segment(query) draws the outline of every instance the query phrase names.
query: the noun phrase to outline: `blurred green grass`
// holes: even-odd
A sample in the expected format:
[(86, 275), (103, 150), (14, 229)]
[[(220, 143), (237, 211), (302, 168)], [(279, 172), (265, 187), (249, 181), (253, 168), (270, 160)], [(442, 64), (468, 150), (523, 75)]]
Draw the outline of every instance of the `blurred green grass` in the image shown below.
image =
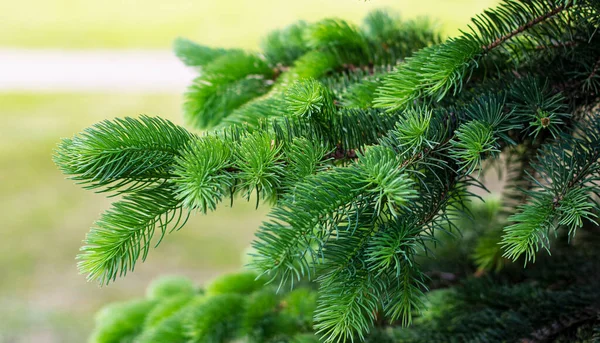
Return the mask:
[(312, 20), (334, 16), (359, 23), (368, 11), (377, 8), (388, 8), (399, 13), (404, 17), (424, 15), (441, 20), (447, 33), (452, 34), (465, 25), (472, 15), (493, 4), (494, 0), (423, 0), (419, 1), (403, 0), (309, 0), (299, 1), (247, 0), (194, 1), (190, 0), (110, 0), (100, 1), (78, 0), (26, 0), (22, 1), (0, 1), (0, 47), (41, 48), (153, 48), (162, 49), (169, 48), (173, 39), (178, 36), (184, 36), (210, 46), (255, 48), (263, 35), (270, 30), (283, 27), (299, 19)]
[(51, 161), (52, 150), (60, 137), (69, 137), (95, 122), (112, 117), (134, 116), (138, 114), (159, 115), (181, 124), (179, 113), (181, 96), (166, 94), (24, 94), (5, 93), (0, 95), (3, 123), (0, 127), (0, 184), (1, 216), (4, 220), (0, 247), (0, 343), (18, 337), (18, 342), (82, 342), (93, 324), (92, 315), (99, 307), (107, 302), (141, 295), (149, 281), (160, 274), (182, 273), (201, 283), (225, 271), (240, 269), (241, 256), (265, 214), (265, 207), (256, 211), (253, 203), (238, 201), (233, 208), (224, 208), (207, 216), (193, 215), (185, 228), (168, 236), (159, 247), (150, 253), (146, 263), (137, 265), (135, 272), (107, 287), (99, 288), (95, 283), (86, 283), (84, 276), (77, 273), (75, 257), (88, 229), (101, 212), (110, 205), (103, 195), (86, 191), (64, 178)]

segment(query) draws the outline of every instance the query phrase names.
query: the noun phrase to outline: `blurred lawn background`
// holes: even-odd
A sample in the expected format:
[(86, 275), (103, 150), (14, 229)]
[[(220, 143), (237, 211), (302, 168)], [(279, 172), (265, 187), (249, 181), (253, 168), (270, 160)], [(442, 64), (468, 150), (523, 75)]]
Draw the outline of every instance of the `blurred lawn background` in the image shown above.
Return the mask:
[[(162, 116), (183, 125), (180, 113), (181, 97), (178, 91), (162, 94), (145, 94), (134, 91), (126, 92), (81, 93), (73, 92), (18, 93), (9, 91), (0, 94), (0, 200), (0, 214), (4, 221), (0, 236), (0, 342), (83, 342), (93, 324), (93, 313), (104, 303), (141, 295), (149, 281), (161, 274), (183, 274), (201, 283), (221, 273), (241, 268), (241, 255), (267, 211), (264, 207), (255, 212), (253, 204), (238, 202), (233, 209), (224, 208), (208, 216), (193, 215), (185, 228), (166, 237), (160, 247), (150, 253), (146, 263), (137, 265), (135, 272), (107, 287), (100, 288), (77, 273), (75, 256), (89, 227), (110, 202), (101, 195), (85, 191), (63, 177), (51, 161), (52, 150), (60, 138), (67, 137), (100, 120), (142, 114)], [(175, 37), (182, 36), (210, 46), (257, 48), (261, 38), (270, 30), (283, 27), (299, 19), (312, 21), (333, 16), (358, 23), (370, 9), (388, 8), (406, 18), (427, 15), (440, 24), (446, 34), (453, 35), (466, 26), (471, 16), (492, 5), (496, 1), (468, 0), (423, 0), (419, 1), (379, 0), (307, 0), (303, 1), (263, 0), (244, 1), (238, 0), (200, 1), (116, 0), (95, 1), (77, 0), (24, 0), (20, 1), (0, 1), (0, 54), (3, 49), (27, 49), (34, 53), (40, 49), (140, 49), (167, 50)]]

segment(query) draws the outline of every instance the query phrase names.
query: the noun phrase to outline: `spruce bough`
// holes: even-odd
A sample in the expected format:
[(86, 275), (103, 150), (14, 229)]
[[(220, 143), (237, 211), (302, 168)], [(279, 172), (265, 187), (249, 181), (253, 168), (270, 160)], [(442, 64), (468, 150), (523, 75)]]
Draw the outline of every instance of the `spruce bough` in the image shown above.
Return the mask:
[[(600, 123), (598, 104), (600, 81), (600, 1), (506, 0), (475, 18), (460, 36), (443, 41), (433, 25), (425, 20), (404, 21), (379, 10), (368, 15), (360, 27), (335, 18), (312, 23), (301, 22), (267, 36), (259, 53), (209, 48), (178, 38), (174, 50), (184, 63), (201, 71), (185, 94), (184, 115), (189, 126), (206, 131), (198, 135), (162, 119), (143, 116), (102, 122), (59, 144), (54, 160), (64, 173), (87, 188), (122, 196), (93, 226), (81, 250), (79, 268), (91, 280), (106, 284), (131, 271), (166, 234), (182, 227), (189, 212), (208, 212), (239, 197), (273, 205), (270, 216), (257, 231), (251, 262), (269, 294), (303, 286), (317, 293), (312, 331), (298, 339), (340, 342), (361, 340), (450, 341), (492, 341), (507, 334), (510, 319), (523, 324), (514, 339), (563, 335), (563, 331), (552, 333), (551, 310), (542, 305), (553, 300), (581, 316), (579, 299), (590, 297), (584, 322), (587, 326), (598, 312), (596, 295), (587, 293), (595, 280), (578, 281), (558, 294), (545, 289), (541, 280), (533, 286), (508, 276), (523, 275), (548, 253), (575, 256), (594, 248), (588, 233), (597, 230), (600, 165)], [(224, 342), (234, 338), (235, 327), (249, 321), (239, 310), (237, 320), (219, 322), (215, 310), (248, 306), (232, 295), (188, 316), (208, 317), (216, 323), (184, 324), (174, 316), (171, 324), (188, 327), (184, 338), (200, 342)], [(484, 218), (477, 217), (471, 205), (487, 168), (496, 165), (507, 171), (501, 209)], [(480, 304), (463, 291), (470, 288), (512, 299), (507, 306), (492, 302)], [(539, 297), (538, 317), (524, 315), (517, 306), (533, 292)], [(468, 332), (466, 326), (488, 323), (501, 316), (507, 320), (494, 331)], [(472, 275), (490, 275), (490, 284), (468, 280), (458, 287), (455, 280)], [(430, 290), (449, 287), (447, 307)], [(449, 253), (449, 234), (465, 244)], [(475, 230), (464, 218), (482, 221), (487, 228)], [(202, 329), (224, 326), (215, 336), (203, 336)], [(295, 342), (282, 331), (267, 339)], [(473, 307), (485, 312), (480, 322), (473, 324)], [(266, 294), (255, 306), (278, 303)], [(453, 273), (446, 272), (466, 263), (459, 258), (463, 252), (470, 264)], [(455, 330), (442, 323), (456, 315)], [(256, 308), (248, 314), (256, 320), (264, 317)], [(135, 313), (151, 305), (133, 304)], [(559, 268), (580, 270), (571, 265)]]

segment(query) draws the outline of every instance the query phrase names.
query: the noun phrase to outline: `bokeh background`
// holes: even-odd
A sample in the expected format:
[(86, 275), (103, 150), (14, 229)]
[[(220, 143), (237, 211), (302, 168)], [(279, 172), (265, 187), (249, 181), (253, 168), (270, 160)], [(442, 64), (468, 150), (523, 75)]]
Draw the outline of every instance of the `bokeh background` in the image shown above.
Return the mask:
[(468, 24), (470, 17), (493, 4), (493, 0), (305, 0), (301, 1), (273, 0), (164, 1), (154, 0), (0, 0), (0, 219), (0, 342), (84, 342), (93, 325), (93, 313), (105, 303), (141, 295), (149, 281), (161, 274), (183, 274), (201, 283), (221, 273), (241, 268), (243, 253), (268, 209), (255, 210), (253, 204), (237, 202), (234, 208), (224, 208), (208, 216), (195, 215), (181, 231), (169, 235), (144, 263), (137, 266), (135, 272), (107, 287), (99, 287), (77, 272), (75, 257), (89, 227), (110, 202), (101, 195), (85, 191), (63, 177), (51, 161), (52, 150), (61, 137), (68, 137), (99, 120), (143, 114), (163, 116), (182, 126), (181, 95), (194, 74), (179, 64), (169, 51), (173, 38), (182, 36), (210, 46), (258, 49), (261, 37), (271, 30), (283, 27), (299, 19), (310, 21), (332, 16), (358, 23), (369, 10), (386, 7), (404, 17), (430, 16), (449, 37)]

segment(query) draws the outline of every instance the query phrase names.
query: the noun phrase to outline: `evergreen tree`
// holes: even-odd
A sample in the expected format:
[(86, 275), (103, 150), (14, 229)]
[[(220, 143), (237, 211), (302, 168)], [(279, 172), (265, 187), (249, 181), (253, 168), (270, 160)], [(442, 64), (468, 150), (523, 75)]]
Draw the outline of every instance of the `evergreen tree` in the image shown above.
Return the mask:
[[(94, 224), (78, 257), (80, 271), (103, 286), (132, 270), (166, 234), (183, 227), (189, 212), (213, 212), (224, 200), (245, 199), (273, 205), (270, 216), (257, 231), (250, 266), (259, 273), (227, 276), (203, 294), (187, 281), (171, 280), (151, 289), (147, 299), (112, 306), (100, 312), (93, 342), (226, 342), (242, 338), (258, 342), (343, 342), (363, 340), (374, 342), (489, 342), (600, 341), (600, 265), (596, 245), (600, 167), (600, 118), (598, 108), (600, 81), (600, 2), (596, 0), (504, 0), (495, 8), (480, 14), (460, 36), (442, 41), (432, 22), (422, 20), (405, 21), (381, 11), (370, 13), (360, 27), (335, 18), (312, 23), (301, 22), (266, 36), (260, 53), (210, 48), (182, 39), (175, 41), (175, 52), (184, 63), (200, 71), (185, 95), (184, 114), (189, 126), (206, 131), (198, 135), (162, 119), (143, 116), (101, 122), (60, 143), (53, 158), (61, 170), (84, 187), (120, 197)], [(473, 203), (486, 171), (495, 167), (507, 173), (501, 203), (489, 199), (485, 205)]]

